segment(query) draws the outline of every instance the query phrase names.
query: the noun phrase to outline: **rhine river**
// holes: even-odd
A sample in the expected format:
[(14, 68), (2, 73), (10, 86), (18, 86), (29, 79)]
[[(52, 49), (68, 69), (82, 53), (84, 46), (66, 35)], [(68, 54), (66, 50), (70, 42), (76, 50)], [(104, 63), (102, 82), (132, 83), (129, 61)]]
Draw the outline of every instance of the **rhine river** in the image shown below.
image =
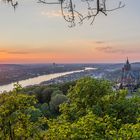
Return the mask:
[[(41, 82), (50, 80), (56, 78), (66, 75), (74, 73), (78, 73), (86, 70), (93, 70), (97, 68), (87, 68), (89, 67), (85, 68), (84, 70), (80, 70), (65, 72), (50, 74), (40, 76), (32, 78), (31, 78), (24, 80), (19, 81), (17, 82), (23, 86), (21, 87), (27, 87), (25, 86), (40, 84)], [(1, 93), (5, 91), (7, 91), (7, 92), (13, 89), (13, 86), (15, 82), (5, 85), (0, 86), (0, 93)]]

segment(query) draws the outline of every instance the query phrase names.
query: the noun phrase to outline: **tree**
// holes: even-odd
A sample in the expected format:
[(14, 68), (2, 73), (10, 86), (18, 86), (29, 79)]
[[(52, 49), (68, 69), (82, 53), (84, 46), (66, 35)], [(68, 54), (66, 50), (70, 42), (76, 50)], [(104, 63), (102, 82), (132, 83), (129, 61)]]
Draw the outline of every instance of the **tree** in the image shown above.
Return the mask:
[(139, 139), (140, 135), (139, 133), (140, 129), (140, 97), (135, 96), (131, 98), (127, 98), (127, 91), (123, 90), (117, 91), (113, 91), (112, 87), (110, 83), (104, 80), (99, 80), (95, 79), (89, 78), (84, 78), (78, 81), (75, 86), (71, 89), (67, 95), (68, 101), (59, 106), (62, 114), (55, 119), (51, 120), (48, 120), (48, 126), (49, 128), (45, 135), (45, 139), (49, 140), (54, 139), (60, 139), (64, 140), (66, 139), (71, 140), (69, 139), (79, 140), (77, 139), (86, 140), (84, 139), (91, 140), (95, 139), (99, 140), (101, 139), (108, 140), (120, 140)]
[(19, 86), (15, 86), (18, 88), (8, 93), (4, 93), (0, 95), (0, 135), (0, 139), (6, 140), (7, 139), (12, 140), (16, 140), (20, 139), (24, 140), (29, 138), (34, 139), (40, 139), (41, 136), (40, 135), (43, 130), (42, 127), (43, 129), (44, 124), (46, 124), (46, 120), (47, 120), (43, 115), (41, 111), (37, 108), (35, 106), (37, 103), (37, 101), (34, 96), (30, 96), (25, 94), (17, 93)]
[(52, 97), (50, 103), (50, 109), (54, 112), (59, 113), (59, 105), (67, 101), (67, 97), (65, 95), (61, 94), (57, 94), (53, 96)]
[(86, 78), (80, 79), (72, 89), (71, 87), (71, 89), (67, 95), (69, 101), (63, 104), (62, 104), (60, 108), (62, 112), (62, 114), (66, 115), (68, 118), (68, 120), (76, 120), (80, 117), (85, 115), (88, 112), (86, 111), (92, 110), (94, 113), (97, 109), (97, 105), (98, 107), (98, 112), (101, 112), (98, 114), (102, 114), (104, 105), (103, 104), (104, 97), (108, 95), (112, 94), (113, 91), (112, 90), (111, 86), (109, 82), (104, 80), (99, 80), (88, 77)]
[[(15, 89), (11, 92), (0, 94), (0, 139), (5, 140), (9, 139), (12, 140), (25, 140), (30, 139), (41, 140), (39, 139), (50, 140), (54, 139), (61, 140), (70, 139), (79, 140), (92, 140), (96, 139), (98, 140), (102, 139), (107, 140), (128, 140), (132, 139), (137, 140), (140, 138), (140, 96), (132, 96), (131, 98), (127, 98), (128, 91), (124, 90), (114, 91), (110, 82), (104, 80), (87, 77), (81, 79), (76, 82), (75, 86), (71, 87), (66, 95), (62, 94), (61, 90), (55, 87), (52, 91), (51, 96), (49, 90), (50, 102), (50, 106), (46, 103), (37, 103), (36, 96), (23, 93), (20, 85), (15, 85)], [(41, 92), (52, 87), (41, 87)], [(37, 88), (38, 93), (40, 93), (40, 89)], [(27, 89), (31, 92), (31, 88)], [(44, 92), (48, 94), (48, 90)], [(51, 111), (55, 111), (52, 113)], [(49, 109), (52, 108), (52, 110)]]
[[(79, 0), (79, 2), (78, 2), (74, 0), (57, 0), (52, 2), (51, 0), (38, 0), (38, 3), (49, 4), (54, 5), (59, 5), (61, 10), (61, 13), (65, 21), (69, 23), (69, 27), (72, 27), (76, 25), (78, 19), (78, 23), (81, 24), (86, 20), (91, 20), (91, 24), (93, 24), (94, 21), (96, 16), (100, 13), (104, 14), (106, 17), (107, 13), (108, 12), (113, 11), (124, 7), (126, 5), (121, 2), (123, 1), (120, 1), (116, 7), (111, 9), (108, 9), (107, 6), (107, 0)], [(11, 4), (14, 8), (15, 10), (16, 6), (17, 8), (18, 2), (14, 0), (4, 0), (2, 1), (7, 2)], [(84, 5), (84, 9), (86, 9), (86, 11), (84, 14), (78, 9), (82, 9), (83, 8), (78, 8)]]

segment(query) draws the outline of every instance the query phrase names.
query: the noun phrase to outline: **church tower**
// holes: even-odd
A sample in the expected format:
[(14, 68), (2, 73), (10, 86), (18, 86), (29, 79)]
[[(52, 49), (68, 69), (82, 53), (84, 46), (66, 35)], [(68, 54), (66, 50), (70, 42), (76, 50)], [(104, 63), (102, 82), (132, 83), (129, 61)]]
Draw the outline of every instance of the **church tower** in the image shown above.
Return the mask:
[(131, 64), (129, 63), (129, 59), (127, 58), (126, 62), (123, 68), (122, 69), (122, 74), (121, 81), (122, 85), (128, 85), (132, 83), (134, 79), (133, 78), (132, 72), (131, 69)]
[(128, 57), (126, 63), (124, 66), (124, 70), (127, 71), (131, 71), (131, 64), (129, 62)]
[(133, 91), (139, 87), (140, 85), (140, 72), (135, 70), (131, 68), (131, 64), (129, 63), (129, 59), (127, 58), (126, 62), (123, 67), (122, 69), (122, 73), (120, 81), (120, 89), (126, 88), (130, 91), (132, 92)]

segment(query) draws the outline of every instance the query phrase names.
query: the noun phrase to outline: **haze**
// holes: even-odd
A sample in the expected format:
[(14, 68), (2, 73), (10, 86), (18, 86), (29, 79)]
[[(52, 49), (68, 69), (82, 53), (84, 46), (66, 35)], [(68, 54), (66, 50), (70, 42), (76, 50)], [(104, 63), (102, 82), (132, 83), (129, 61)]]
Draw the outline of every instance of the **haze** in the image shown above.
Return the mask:
[(140, 24), (140, 0), (125, 0), (126, 6), (122, 9), (108, 13), (107, 17), (101, 14), (97, 17), (93, 25), (90, 27), (90, 22), (86, 22), (81, 26), (77, 25), (77, 26), (73, 28), (69, 28), (67, 23), (63, 19), (60, 14), (59, 10), (59, 6), (45, 5), (36, 3), (36, 1), (30, 0), (24, 0), (19, 2), (19, 5), (15, 12), (14, 12), (13, 8), (8, 5), (4, 4), (0, 2), (0, 43), (0, 63), (54, 63), (52, 62), (61, 63), (96, 63), (121, 62), (128, 57), (132, 61), (140, 61)]

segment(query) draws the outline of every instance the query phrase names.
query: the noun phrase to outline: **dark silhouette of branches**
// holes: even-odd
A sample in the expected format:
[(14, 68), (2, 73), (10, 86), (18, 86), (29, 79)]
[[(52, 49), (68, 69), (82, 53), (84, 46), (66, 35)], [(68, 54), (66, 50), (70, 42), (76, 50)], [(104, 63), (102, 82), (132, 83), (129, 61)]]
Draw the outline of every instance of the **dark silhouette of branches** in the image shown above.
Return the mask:
[(18, 1), (14, 0), (2, 0), (3, 2), (8, 3), (14, 8), (14, 11), (18, 5)]
[(62, 15), (65, 20), (66, 21), (70, 23), (69, 27), (72, 27), (76, 25), (76, 20), (77, 22), (76, 18), (77, 20), (78, 18), (78, 23), (81, 24), (86, 20), (91, 20), (90, 24), (93, 24), (94, 21), (96, 16), (100, 13), (105, 14), (103, 15), (107, 16), (107, 12), (113, 11), (124, 7), (126, 5), (124, 4), (120, 1), (116, 7), (111, 9), (107, 9), (106, 6), (106, 4), (107, 0), (79, 0), (79, 3), (83, 3), (87, 5), (86, 10), (87, 11), (86, 15), (82, 14), (82, 12), (80, 12), (80, 11), (76, 9), (76, 1), (74, 4), (74, 0), (58, 0), (57, 2), (53, 2), (49, 3), (48, 1), (50, 0), (39, 0), (40, 3), (51, 4), (59, 4), (61, 7), (61, 11)]
[[(79, 3), (78, 0), (57, 0), (52, 2), (52, 0), (38, 0), (38, 3), (40, 3), (54, 5), (59, 5), (61, 10), (62, 15), (65, 21), (69, 23), (69, 27), (72, 27), (76, 25), (76, 23), (83, 24), (84, 21), (86, 20), (90, 20), (90, 24), (94, 24), (93, 23), (97, 15), (100, 13), (105, 14), (103, 15), (107, 16), (107, 12), (113, 11), (124, 7), (126, 5), (121, 2), (123, 1), (118, 2), (118, 5), (115, 7), (111, 9), (107, 9), (107, 0), (79, 0)], [(9, 3), (14, 7), (14, 10), (18, 4), (18, 2), (13, 0), (2, 0)], [(82, 5), (86, 6), (84, 10), (86, 9), (86, 14), (81, 13), (83, 12), (82, 10), (78, 10), (77, 8), (80, 4), (84, 4)]]

